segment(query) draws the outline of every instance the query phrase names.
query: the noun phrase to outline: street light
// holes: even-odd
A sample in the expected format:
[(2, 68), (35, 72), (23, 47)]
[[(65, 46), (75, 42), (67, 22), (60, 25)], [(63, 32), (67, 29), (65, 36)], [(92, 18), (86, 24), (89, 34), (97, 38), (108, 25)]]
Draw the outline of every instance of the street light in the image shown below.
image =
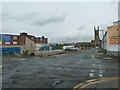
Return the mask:
[(104, 30), (100, 30), (98, 31), (102, 31), (102, 38), (103, 48), (104, 50)]
[(104, 35), (104, 30), (100, 30), (98, 31), (102, 31), (102, 40)]

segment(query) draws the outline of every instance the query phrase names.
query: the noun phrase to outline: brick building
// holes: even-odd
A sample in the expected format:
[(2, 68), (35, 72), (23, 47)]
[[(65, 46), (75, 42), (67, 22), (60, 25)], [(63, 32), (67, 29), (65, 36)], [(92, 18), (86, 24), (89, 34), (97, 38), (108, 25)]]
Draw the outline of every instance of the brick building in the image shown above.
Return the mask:
[(20, 33), (20, 35), (16, 35), (6, 34), (0, 34), (0, 44), (2, 45), (2, 49), (4, 47), (20, 47), (21, 49), (21, 51), (27, 50), (32, 51), (36, 50), (36, 47), (38, 48), (40, 48), (36, 46), (40, 46), (41, 46), (41, 45), (49, 43), (48, 42), (48, 38), (43, 37), (45, 36), (40, 37), (36, 37), (31, 35), (29, 35), (26, 33)]
[[(44, 36), (40, 37), (36, 37), (31, 35), (29, 35), (26, 33), (20, 33), (20, 35), (16, 35), (4, 34), (0, 34), (0, 44), (5, 45), (25, 45), (25, 38), (28, 38), (36, 43), (48, 43), (48, 38), (44, 38)], [(5, 42), (4, 40), (5, 38)]]
[(106, 28), (108, 29), (107, 30), (103, 38), (103, 41), (102, 46), (103, 50), (104, 50), (110, 55), (119, 55), (120, 51), (119, 49), (120, 47), (120, 20), (112, 23), (114, 24), (110, 26)]

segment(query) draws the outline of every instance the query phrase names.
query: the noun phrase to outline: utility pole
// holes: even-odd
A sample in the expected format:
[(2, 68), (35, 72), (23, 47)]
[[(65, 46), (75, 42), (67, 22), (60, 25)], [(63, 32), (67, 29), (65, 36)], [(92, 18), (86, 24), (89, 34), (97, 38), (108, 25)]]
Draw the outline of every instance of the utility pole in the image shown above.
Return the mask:
[(100, 30), (98, 31), (102, 31), (102, 38), (103, 48), (104, 50), (104, 37), (103, 39), (104, 35), (104, 30)]
[(102, 40), (104, 35), (104, 30), (100, 30), (98, 31), (102, 31)]

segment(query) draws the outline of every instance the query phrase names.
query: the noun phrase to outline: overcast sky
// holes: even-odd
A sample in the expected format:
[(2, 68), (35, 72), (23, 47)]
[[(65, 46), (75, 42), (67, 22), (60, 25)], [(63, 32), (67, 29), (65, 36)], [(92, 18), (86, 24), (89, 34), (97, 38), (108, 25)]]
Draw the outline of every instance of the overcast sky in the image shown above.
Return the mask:
[(24, 32), (28, 32), (26, 33), (36, 36), (43, 36), (43, 35), (49, 39), (49, 43), (55, 43), (74, 42), (89, 41), (93, 39), (94, 38), (93, 31), (93, 27), (96, 26), (97, 28), (98, 24), (102, 30), (103, 29), (106, 30), (107, 26), (112, 25), (112, 23), (118, 19), (118, 3), (106, 2), (44, 2), (18, 2), (5, 2), (3, 3), (2, 4), (2, 12), (0, 8), (0, 13), (2, 13), (2, 18), (0, 21), (1, 24), (2, 22), (2, 33), (9, 33), (18, 34), (24, 31)]

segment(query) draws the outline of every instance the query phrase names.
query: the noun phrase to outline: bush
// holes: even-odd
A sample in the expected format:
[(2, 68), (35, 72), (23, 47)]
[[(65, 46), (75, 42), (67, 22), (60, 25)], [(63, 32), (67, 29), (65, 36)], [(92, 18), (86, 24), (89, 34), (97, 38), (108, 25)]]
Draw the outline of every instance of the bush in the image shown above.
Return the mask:
[(10, 56), (14, 56), (15, 55), (11, 52), (8, 52), (9, 57)]
[(34, 56), (35, 55), (33, 51), (32, 53), (31, 51), (30, 56)]
[(23, 51), (23, 56), (27, 56), (29, 51), (30, 50), (25, 50), (27, 51)]

